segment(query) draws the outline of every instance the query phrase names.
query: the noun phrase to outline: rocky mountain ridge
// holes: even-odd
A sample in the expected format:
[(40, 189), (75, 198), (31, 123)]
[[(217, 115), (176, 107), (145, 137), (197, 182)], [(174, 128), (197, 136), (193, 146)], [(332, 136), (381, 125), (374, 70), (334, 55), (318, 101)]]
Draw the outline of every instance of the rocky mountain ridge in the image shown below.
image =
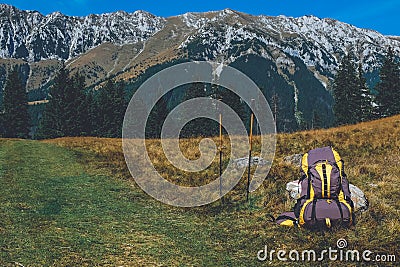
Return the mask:
[[(363, 29), (333, 19), (304, 16), (296, 18), (284, 16), (255, 16), (228, 9), (201, 13), (190, 12), (182, 15), (165, 18), (155, 16), (144, 11), (129, 13), (122, 11), (111, 13), (81, 17), (66, 16), (58, 12), (45, 16), (36, 11), (23, 11), (8, 5), (0, 5), (0, 88), (2, 88), (8, 71), (15, 66), (19, 68), (30, 95), (30, 101), (45, 99), (55, 73), (64, 63), (73, 73), (77, 71), (85, 75), (87, 86), (97, 88), (106, 80), (111, 78), (124, 81), (128, 91), (132, 92), (148, 77), (164, 67), (183, 61), (198, 60), (211, 60), (230, 65), (242, 71), (255, 81), (270, 101), (274, 95), (278, 96), (281, 113), (277, 126), (281, 131), (289, 131), (301, 128), (306, 124), (311, 124), (314, 116), (318, 116), (324, 126), (329, 126), (332, 121), (332, 97), (329, 91), (331, 83), (342, 58), (346, 53), (354, 53), (356, 64), (361, 64), (371, 90), (379, 79), (379, 69), (388, 48), (392, 47), (396, 55), (400, 59), (400, 37), (384, 35), (373, 30)], [(182, 98), (182, 92), (171, 97), (171, 107)]]
[(97, 15), (89, 15), (85, 17), (73, 17), (64, 15), (59, 12), (55, 12), (45, 16), (36, 11), (22, 11), (12, 6), (1, 4), (0, 9), (1, 30), (0, 33), (0, 58), (9, 58), (22, 59), (28, 62), (37, 62), (43, 60), (53, 59), (68, 60), (80, 55), (97, 46), (107, 42), (120, 45), (142, 42), (149, 38), (156, 32), (162, 28), (165, 23), (165, 19), (153, 15), (144, 11), (137, 11), (132, 13), (128, 13), (121, 11), (112, 13)]
[(0, 74), (5, 74), (9, 65), (25, 64), (27, 84), (28, 90), (40, 88), (51, 80), (52, 75), (63, 60), (71, 69), (83, 72), (88, 76), (88, 85), (100, 82), (112, 76), (119, 76), (119, 79), (131, 79), (144, 72), (148, 67), (180, 57), (203, 60), (213, 60), (230, 64), (243, 55), (255, 54), (272, 61), (280, 69), (285, 69), (292, 73), (296, 66), (292, 58), (298, 58), (312, 71), (317, 79), (326, 87), (336, 70), (343, 55), (349, 52), (354, 53), (358, 61), (363, 64), (364, 72), (373, 73), (381, 64), (381, 60), (389, 46), (393, 47), (396, 54), (400, 57), (400, 37), (383, 35), (373, 30), (362, 29), (333, 19), (321, 19), (314, 16), (304, 16), (297, 18), (282, 16), (275, 17), (267, 16), (254, 16), (228, 9), (219, 11), (200, 13), (190, 13), (168, 18), (158, 17), (144, 11), (129, 13), (122, 11), (98, 15), (90, 15), (83, 17), (70, 17), (57, 12), (45, 16), (36, 11), (24, 11), (8, 5), (0, 4)]

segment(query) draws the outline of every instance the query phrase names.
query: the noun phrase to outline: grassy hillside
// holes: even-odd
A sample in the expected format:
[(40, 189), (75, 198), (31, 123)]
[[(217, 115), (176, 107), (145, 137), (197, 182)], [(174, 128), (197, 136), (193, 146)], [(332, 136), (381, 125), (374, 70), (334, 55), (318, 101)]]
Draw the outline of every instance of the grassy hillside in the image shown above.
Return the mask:
[[(126, 169), (120, 139), (80, 138), (63, 138), (41, 142), (16, 140), (0, 140), (0, 175), (2, 182), (0, 189), (1, 210), (0, 225), (0, 265), (13, 266), (20, 264), (24, 266), (259, 266), (267, 265), (282, 266), (286, 264), (277, 260), (263, 262), (257, 261), (257, 252), (267, 245), (269, 250), (297, 250), (312, 249), (320, 251), (329, 247), (336, 248), (336, 242), (340, 237), (347, 240), (349, 249), (366, 250), (387, 254), (397, 254), (400, 241), (400, 187), (398, 183), (400, 170), (400, 115), (382, 120), (338, 128), (278, 135), (277, 151), (273, 166), (262, 187), (252, 194), (250, 205), (244, 201), (244, 180), (226, 198), (222, 207), (220, 201), (204, 207), (187, 209), (170, 207), (154, 200), (139, 189)], [(302, 229), (281, 227), (267, 221), (266, 213), (276, 215), (291, 208), (292, 204), (287, 197), (284, 186), (287, 182), (298, 178), (299, 172), (297, 167), (284, 162), (283, 158), (288, 155), (305, 152), (309, 149), (332, 144), (339, 152), (345, 161), (350, 182), (360, 187), (366, 194), (371, 204), (368, 211), (357, 215), (357, 227), (325, 232), (312, 232)], [(215, 178), (217, 171), (217, 161), (200, 174), (192, 175), (178, 171), (168, 164), (161, 153), (158, 140), (148, 140), (148, 150), (157, 169), (162, 169), (166, 178), (181, 184), (202, 184)], [(181, 140), (181, 145), (187, 156), (193, 158), (198, 158), (197, 139)], [(321, 265), (344, 266), (362, 264), (325, 261), (321, 263), (309, 262), (287, 262), (287, 266)]]

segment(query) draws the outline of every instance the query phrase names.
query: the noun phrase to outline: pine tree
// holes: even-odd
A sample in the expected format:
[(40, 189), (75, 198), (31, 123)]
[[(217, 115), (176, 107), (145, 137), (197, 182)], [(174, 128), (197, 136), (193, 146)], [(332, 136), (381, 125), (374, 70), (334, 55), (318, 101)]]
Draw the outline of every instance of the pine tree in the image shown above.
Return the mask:
[(85, 97), (82, 115), (83, 113), (82, 122), (82, 132), (84, 136), (93, 136), (96, 134), (95, 129), (97, 125), (96, 121), (97, 119), (97, 108), (96, 103), (94, 98), (94, 94), (92, 90), (89, 90), (86, 95)]
[(85, 135), (85, 127), (87, 127), (87, 110), (86, 95), (84, 91), (85, 85), (85, 80), (84, 76), (77, 73), (74, 76), (70, 77), (70, 72), (63, 66), (57, 73), (54, 79), (54, 82), (50, 90), (49, 97), (49, 101), (46, 105), (42, 118), (40, 122), (38, 131), (36, 135), (37, 138), (53, 138), (65, 136), (78, 136)]
[(5, 133), (4, 115), (4, 112), (2, 111), (0, 111), (0, 137), (4, 137)]
[(63, 65), (56, 75), (49, 93), (49, 101), (46, 105), (45, 109), (43, 113), (42, 118), (39, 124), (38, 132), (36, 134), (36, 138), (40, 139), (47, 138), (53, 138), (66, 136), (68, 131), (66, 127), (70, 124), (65, 122), (69, 120), (69, 108), (75, 108), (68, 104), (68, 101), (72, 101), (68, 95), (68, 91), (71, 86), (71, 80), (69, 77), (69, 71)]
[(274, 119), (276, 124), (277, 124), (278, 115), (279, 111), (279, 106), (280, 100), (278, 94), (274, 92), (271, 98), (271, 107)]
[[(183, 137), (206, 136), (210, 135), (210, 130), (213, 128), (209, 126), (209, 120), (204, 118), (196, 118), (187, 123), (183, 128), (181, 132), (181, 136)], [(185, 101), (196, 98), (203, 97), (207, 97), (206, 86), (202, 83), (193, 83), (186, 89), (185, 94), (182, 101)], [(187, 114), (189, 111), (182, 110)]]
[(321, 117), (316, 110), (313, 110), (312, 116), (311, 129), (318, 129), (323, 128), (323, 122), (321, 118)]
[(116, 83), (116, 88), (113, 95), (112, 94), (115, 105), (115, 112), (114, 112), (116, 120), (115, 123), (115, 129), (118, 131), (115, 137), (121, 137), (122, 135), (122, 130), (123, 122), (127, 106), (127, 102), (125, 99), (125, 91), (122, 82), (118, 82), (120, 83)]
[(248, 116), (246, 116), (245, 111), (245, 106), (243, 102), (241, 101), (240, 97), (231, 91), (231, 90), (219, 87), (219, 91), (218, 98), (222, 100), (222, 102), (223, 102), (233, 109), (238, 116), (244, 121)]
[(70, 136), (79, 136), (84, 135), (85, 131), (84, 129), (87, 124), (87, 110), (86, 95), (84, 91), (85, 85), (85, 78), (77, 72), (70, 80), (70, 85), (69, 89), (66, 93), (65, 99), (66, 99), (66, 113), (65, 115), (66, 119), (64, 123), (65, 125), (65, 135)]
[(359, 106), (360, 104), (360, 114), (359, 121), (366, 121), (371, 120), (373, 116), (372, 113), (373, 106), (372, 105), (372, 96), (369, 89), (366, 84), (366, 80), (364, 76), (364, 73), (362, 68), (362, 64), (360, 63), (358, 67), (358, 89), (360, 93), (360, 94), (357, 95), (360, 97)]
[[(129, 116), (125, 118), (124, 119), (128, 126), (129, 124), (129, 129), (124, 129), (128, 131), (125, 134), (131, 138), (143, 138), (147, 136), (143, 134), (143, 128), (144, 126), (146, 131), (146, 119), (148, 119), (140, 116), (135, 118), (132, 118), (136, 116)], [(130, 112), (132, 113), (130, 114), (146, 114), (147, 112), (147, 108), (143, 99), (136, 99), (136, 100), (133, 107), (129, 107), (131, 108)], [(146, 134), (149, 135), (149, 133)]]
[(4, 112), (2, 115), (2, 122), (4, 129), (3, 136), (10, 138), (29, 138), (30, 118), (28, 111), (28, 103), (26, 91), (25, 87), (22, 81), (18, 72), (17, 68), (14, 68), (9, 74), (6, 81), (4, 89), (4, 100), (3, 102)]
[(307, 122), (304, 117), (304, 115), (302, 111), (296, 111), (295, 113), (295, 117), (298, 125), (298, 129), (301, 130), (306, 130), (310, 127), (309, 126)]
[(360, 112), (361, 92), (359, 89), (358, 75), (352, 61), (353, 61), (352, 55), (350, 53), (344, 57), (340, 66), (338, 72), (335, 77), (333, 88), (334, 104), (333, 109), (335, 116), (336, 123), (337, 125), (358, 123), (361, 117)]
[(391, 116), (400, 113), (400, 70), (399, 63), (396, 62), (392, 47), (389, 49), (382, 67), (380, 71), (380, 81), (377, 86), (378, 96), (377, 94), (376, 101), (378, 106), (378, 110), (381, 117)]
[[(230, 90), (222, 87), (218, 85), (215, 89), (213, 96), (217, 99), (222, 101), (222, 102), (228, 106), (233, 109), (233, 111), (237, 114), (248, 129), (249, 130), (250, 112), (251, 114), (250, 108), (246, 113), (246, 105), (240, 98), (240, 97)], [(255, 121), (254, 126), (254, 132), (257, 132), (256, 127), (258, 127)], [(213, 126), (210, 130), (212, 129), (217, 130), (218, 128), (217, 126)], [(217, 134), (217, 132), (213, 131), (212, 133), (213, 135)]]
[(126, 107), (124, 95), (124, 91), (122, 85), (116, 83), (111, 79), (106, 82), (104, 87), (100, 89), (97, 102), (99, 115), (96, 121), (98, 123), (97, 132), (98, 136), (109, 137), (121, 137), (123, 120), (125, 112)]
[(150, 113), (146, 126), (146, 138), (160, 138), (163, 124), (169, 112), (168, 110), (167, 103), (167, 97), (165, 94), (155, 105)]

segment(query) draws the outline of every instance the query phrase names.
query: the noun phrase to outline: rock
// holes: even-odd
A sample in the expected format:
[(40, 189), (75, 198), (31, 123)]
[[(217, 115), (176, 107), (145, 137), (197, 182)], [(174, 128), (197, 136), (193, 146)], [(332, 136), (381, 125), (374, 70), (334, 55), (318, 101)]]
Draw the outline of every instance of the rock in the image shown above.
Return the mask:
[[(251, 166), (264, 166), (268, 164), (270, 164), (270, 162), (260, 157), (259, 157), (255, 156), (257, 157), (252, 157), (250, 162)], [(243, 157), (245, 158), (241, 158), (235, 159), (233, 160), (236, 167), (240, 168), (248, 166), (249, 163), (248, 158), (249, 157)]]
[[(369, 205), (368, 199), (366, 197), (364, 193), (361, 189), (356, 186), (352, 184), (349, 184), (350, 194), (351, 192), (351, 198), (354, 204), (354, 207), (355, 211), (364, 211), (368, 209)], [(292, 200), (296, 200), (300, 198), (302, 189), (298, 179), (290, 182), (286, 184), (286, 189), (289, 194), (289, 195)]]
[(299, 180), (295, 180), (295, 181), (290, 182), (286, 184), (286, 189), (292, 199), (296, 200), (300, 198), (301, 191), (301, 187), (299, 183)]
[(304, 154), (292, 154), (294, 155), (287, 156), (284, 158), (284, 162), (291, 164), (292, 164), (299, 167), (301, 166), (301, 162), (303, 155)]
[(357, 211), (364, 211), (368, 209), (369, 205), (369, 203), (364, 193), (361, 189), (356, 186), (352, 184), (349, 184), (349, 188), (351, 193), (351, 198), (354, 204), (354, 209)]

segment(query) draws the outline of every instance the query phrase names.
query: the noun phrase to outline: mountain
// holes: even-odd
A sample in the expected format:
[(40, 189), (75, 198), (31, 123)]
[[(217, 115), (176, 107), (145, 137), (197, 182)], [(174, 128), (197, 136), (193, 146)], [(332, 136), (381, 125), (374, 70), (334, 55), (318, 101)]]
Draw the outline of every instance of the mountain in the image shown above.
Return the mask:
[(35, 11), (22, 11), (7, 5), (0, 5), (0, 15), (2, 22), (0, 37), (0, 56), (3, 58), (14, 58), (23, 59), (29, 62), (36, 62), (41, 60), (54, 59), (61, 59), (66, 60), (74, 58), (103, 43), (110, 42), (117, 45), (121, 45), (142, 42), (146, 40), (164, 26), (165, 19), (160, 18), (143, 11), (139, 11), (129, 14), (122, 11), (110, 14), (94, 15), (90, 15), (86, 17), (69, 17), (57, 12), (45, 16)]
[[(363, 29), (332, 19), (323, 19), (312, 16), (305, 16), (296, 18), (283, 16), (254, 16), (227, 9), (220, 11), (200, 13), (189, 13), (167, 18), (158, 17), (143, 11), (128, 13), (121, 11), (112, 13), (82, 17), (66, 16), (58, 12), (45, 16), (36, 11), (23, 11), (8, 5), (0, 5), (1, 30), (0, 35), (0, 88), (8, 70), (12, 66), (18, 65), (27, 84), (27, 89), (32, 92), (43, 90), (48, 87), (55, 72), (63, 61), (73, 72), (78, 71), (85, 74), (88, 86), (94, 86), (111, 77), (124, 81), (128, 84), (140, 81), (164, 65), (183, 60), (212, 60), (226, 63), (243, 71), (254, 80), (269, 98), (276, 93), (279, 97), (284, 116), (281, 128), (292, 129), (303, 120), (310, 122), (314, 110), (319, 110), (326, 123), (331, 117), (332, 97), (328, 91), (329, 85), (337, 69), (343, 55), (349, 52), (354, 53), (358, 62), (362, 63), (369, 84), (371, 89), (378, 80), (378, 71), (388, 47), (393, 47), (396, 55), (400, 57), (400, 37), (386, 36), (372, 30)], [(32, 93), (38, 99), (43, 97), (43, 93)]]
[[(91, 15), (84, 17), (69, 17), (57, 12), (45, 16), (36, 11), (22, 11), (12, 6), (0, 4), (0, 18), (1, 22), (0, 41), (0, 63), (3, 67), (11, 62), (3, 59), (13, 59), (12, 63), (25, 64), (31, 73), (27, 76), (33, 80), (28, 80), (28, 89), (35, 89), (46, 83), (54, 72), (59, 66), (60, 61), (65, 61), (69, 64), (81, 57), (87, 52), (96, 48), (101, 45), (112, 45), (112, 50), (123, 51), (128, 49), (130, 53), (140, 50), (144, 42), (162, 28), (166, 20), (143, 11), (138, 11), (129, 14), (122, 11), (99, 15)], [(95, 72), (99, 70), (97, 65), (90, 69)], [(93, 55), (98, 56), (94, 50)]]

